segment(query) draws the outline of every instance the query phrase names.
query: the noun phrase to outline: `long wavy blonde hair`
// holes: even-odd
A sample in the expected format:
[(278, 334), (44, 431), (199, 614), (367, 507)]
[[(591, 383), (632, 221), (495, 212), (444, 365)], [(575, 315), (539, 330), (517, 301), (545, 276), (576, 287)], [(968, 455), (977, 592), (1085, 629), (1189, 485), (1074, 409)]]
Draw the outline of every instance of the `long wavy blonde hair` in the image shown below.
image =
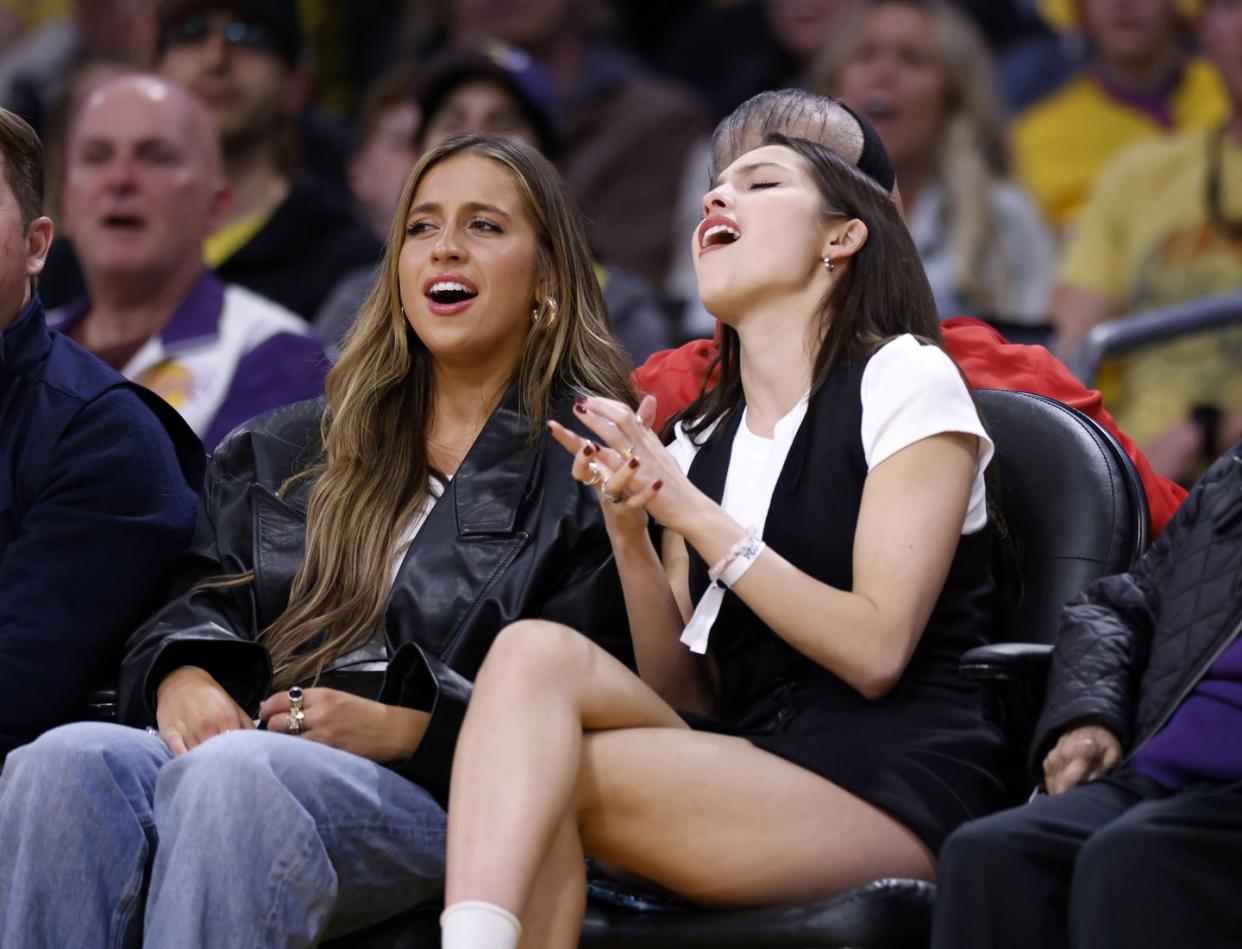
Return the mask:
[(553, 167), (533, 148), (508, 138), (463, 134), (427, 151), (410, 174), (398, 203), (377, 285), (360, 310), (338, 363), (328, 376), (321, 434), (324, 452), (318, 463), (287, 481), (314, 478), (307, 505), (306, 556), (294, 575), (288, 609), (260, 635), (273, 660), (277, 689), (317, 676), (332, 660), (364, 644), (380, 624), (390, 591), (389, 570), (400, 533), (428, 495), (434, 472), (425, 444), (434, 411), (432, 357), (405, 319), (400, 302), (398, 263), (408, 212), (421, 180), (432, 167), (466, 153), (495, 161), (512, 176), (537, 239), (537, 285), (558, 302), (555, 313), (546, 308), (527, 336), (515, 373), (521, 409), (530, 421), (532, 436), (537, 439), (556, 402), (572, 393), (602, 394), (635, 404), (626, 361), (610, 327), (581, 220)]
[(942, 0), (864, 0), (848, 18), (815, 65), (813, 75), (817, 90), (833, 96), (839, 91), (841, 72), (855, 53), (867, 19), (879, 8), (895, 5), (911, 7), (928, 20), (944, 82), (944, 123), (936, 144), (935, 165), (945, 188), (947, 229), (955, 288), (974, 311), (997, 314), (1005, 311), (1018, 261), (1001, 260), (999, 266), (989, 265), (989, 258), (1004, 251), (992, 202), (990, 184), (1010, 179), (1011, 161), (1006, 128), (992, 57), (980, 33), (964, 15)]

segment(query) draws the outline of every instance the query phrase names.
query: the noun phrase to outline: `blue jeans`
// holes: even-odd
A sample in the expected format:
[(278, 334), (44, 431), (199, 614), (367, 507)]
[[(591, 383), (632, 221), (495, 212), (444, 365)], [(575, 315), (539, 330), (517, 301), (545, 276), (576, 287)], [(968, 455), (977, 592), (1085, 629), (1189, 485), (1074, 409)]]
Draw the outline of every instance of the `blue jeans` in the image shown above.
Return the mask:
[(444, 871), (446, 814), (426, 791), (388, 769), (360, 757), (293, 736), (246, 730), (214, 737), (176, 760), (160, 739), (140, 730), (112, 724), (80, 723), (57, 728), (10, 754), (0, 776), (0, 948), (179, 946), (297, 947), (352, 932), (440, 896)]

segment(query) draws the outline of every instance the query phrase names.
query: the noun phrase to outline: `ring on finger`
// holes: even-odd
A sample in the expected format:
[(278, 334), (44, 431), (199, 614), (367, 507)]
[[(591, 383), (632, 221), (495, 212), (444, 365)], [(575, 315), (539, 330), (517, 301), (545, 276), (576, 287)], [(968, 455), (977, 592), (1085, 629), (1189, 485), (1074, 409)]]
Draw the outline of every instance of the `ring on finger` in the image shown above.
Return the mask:
[(621, 454), (623, 461), (628, 462), (634, 457), (633, 445), (631, 444), (622, 449)]
[(623, 493), (619, 492), (614, 493), (605, 488), (601, 490), (603, 497), (614, 504), (619, 504), (625, 501), (626, 499)]
[(301, 707), (291, 710), (288, 717), (287, 732), (292, 735), (299, 735), (304, 729), (304, 723), (305, 713)]
[(587, 467), (591, 474), (591, 478), (584, 483), (589, 487), (594, 487), (600, 484), (604, 481), (604, 476), (602, 471), (598, 465), (594, 462), (590, 462)]

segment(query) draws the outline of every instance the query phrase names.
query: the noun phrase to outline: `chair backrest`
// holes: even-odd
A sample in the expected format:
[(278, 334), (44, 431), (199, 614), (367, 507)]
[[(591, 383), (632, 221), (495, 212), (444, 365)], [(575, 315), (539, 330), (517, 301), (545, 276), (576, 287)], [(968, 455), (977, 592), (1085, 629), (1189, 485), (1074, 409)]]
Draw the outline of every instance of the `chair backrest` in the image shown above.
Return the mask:
[[(1009, 539), (997, 541), (1002, 555), (998, 570), (999, 602), (993, 642), (1054, 642), (1061, 606), (1098, 577), (1127, 570), (1145, 548), (1151, 530), (1146, 494), (1131, 460), (1108, 432), (1075, 408), (1036, 394), (987, 388), (977, 392), (980, 407), (996, 447), (997, 480), (993, 499), (999, 507)], [(1004, 543), (1013, 557), (1004, 557)]]

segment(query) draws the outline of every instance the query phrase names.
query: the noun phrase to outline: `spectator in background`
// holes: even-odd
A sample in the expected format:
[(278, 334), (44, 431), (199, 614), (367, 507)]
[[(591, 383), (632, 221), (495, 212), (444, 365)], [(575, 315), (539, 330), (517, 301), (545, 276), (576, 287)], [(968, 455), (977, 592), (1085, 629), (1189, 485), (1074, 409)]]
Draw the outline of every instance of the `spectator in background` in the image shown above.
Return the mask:
[(266, 410), (321, 393), (328, 362), (321, 346), (295, 314), (238, 286), (228, 285), (203, 266), (202, 242), (227, 212), (229, 191), (211, 115), (192, 96), (170, 82), (153, 76), (129, 75), (106, 82), (87, 98), (70, 130), (62, 213), (79, 253), (89, 294), (52, 317), (52, 324), (133, 380), (147, 386), (177, 409), (211, 450), (234, 426)]
[(495, 37), (527, 50), (553, 78), (564, 122), (558, 165), (592, 226), (592, 243), (602, 259), (643, 277), (653, 286), (662, 286), (673, 255), (683, 250), (686, 236), (674, 233), (675, 209), (683, 171), (693, 145), (706, 134), (704, 110), (685, 90), (652, 74), (618, 47), (587, 35), (584, 20), (589, 0), (526, 0), (520, 4), (501, 0), (461, 0), (452, 5), (451, 39), (461, 45), (475, 45)]
[(960, 13), (940, 0), (865, 0), (838, 32), (817, 69), (816, 84), (849, 103), (873, 123), (893, 161), (907, 219), (942, 317), (965, 314), (1003, 322), (1028, 324), (1042, 322), (1046, 314), (1054, 267), (1053, 245), (1032, 204), (1009, 180), (1009, 157), (992, 59), (977, 29)]
[(124, 637), (161, 601), (172, 560), (191, 540), (204, 459), (198, 441), (172, 410), (48, 328), (34, 284), (52, 240), (52, 222), (41, 214), (43, 175), (42, 148), (31, 127), (12, 113), (0, 108), (0, 578), (0, 767), (9, 750), (83, 713), (88, 687), (117, 669)]
[(339, 279), (357, 267), (377, 264), (379, 243), (331, 192), (309, 178), (296, 176), (290, 150), (295, 137), (294, 119), (306, 98), (308, 77), (301, 64), (302, 40), (295, 0), (165, 0), (160, 11), (158, 68), (165, 76), (191, 90), (213, 112), (223, 140), (226, 173), (233, 195), (232, 210), (205, 246), (207, 262), (225, 279), (272, 299), (309, 320)]
[(386, 241), (402, 189), (419, 153), (414, 143), (420, 127), (421, 113), (417, 100), (416, 75), (412, 70), (400, 66), (379, 79), (364, 97), (360, 108), (354, 149), (347, 168), (348, 183), (361, 216), (378, 242)]
[[(1059, 231), (1074, 223), (1105, 165), (1129, 144), (1167, 132), (1210, 127), (1225, 119), (1229, 103), (1212, 65), (1187, 52), (1193, 4), (1184, 0), (1073, 0), (1073, 12), (1093, 54), (1090, 64), (1056, 93), (1026, 110), (1015, 119), (1014, 139), (1020, 179), (1031, 192), (1050, 226)], [(1063, 1), (1048, 4), (1063, 8)]]
[[(421, 110), (417, 101), (415, 73), (404, 67), (398, 67), (379, 79), (363, 98), (354, 149), (347, 168), (348, 183), (361, 219), (366, 223), (376, 240), (382, 243), (387, 240), (392, 218), (406, 180), (419, 154), (415, 140), (421, 124)], [(340, 351), (345, 334), (378, 279), (375, 265), (363, 265), (342, 276), (317, 310), (312, 323), (334, 357)]]
[[(1209, 131), (1198, 130), (1132, 147), (1104, 171), (1062, 263), (1052, 311), (1061, 354), (1072, 354), (1091, 327), (1108, 319), (1242, 287), (1242, 0), (1205, 0), (1200, 32), (1203, 47), (1221, 75), (1230, 100), (1231, 115)], [(1242, 434), (1242, 331), (1201, 333), (1155, 347), (1124, 361), (1111, 403), (1120, 421), (1145, 448), (1160, 471), (1171, 477), (1193, 479), (1194, 471)], [(1197, 422), (1190, 419), (1195, 407), (1203, 407)]]

